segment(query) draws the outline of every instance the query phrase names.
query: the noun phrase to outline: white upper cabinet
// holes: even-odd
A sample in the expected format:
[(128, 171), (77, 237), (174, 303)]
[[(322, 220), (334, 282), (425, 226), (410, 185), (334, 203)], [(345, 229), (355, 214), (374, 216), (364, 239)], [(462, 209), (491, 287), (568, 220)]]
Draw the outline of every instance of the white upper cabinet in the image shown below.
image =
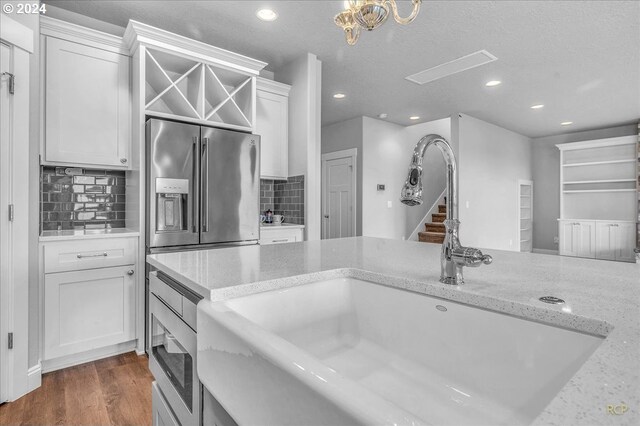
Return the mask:
[(130, 101), (130, 58), (124, 55), (92, 46), (52, 37), (46, 37), (44, 93), (45, 119), (43, 156), (42, 163), (49, 164), (99, 166), (114, 168), (128, 168), (130, 161), (131, 116)]
[(254, 132), (256, 115), (255, 78), (266, 63), (131, 20), (126, 28), (124, 39), (133, 58), (133, 87), (134, 121), (142, 133), (142, 124), (146, 115), (249, 132)]
[(261, 136), (261, 177), (273, 179), (288, 179), (288, 173), (288, 98), (291, 86), (258, 77), (257, 81), (256, 104), (256, 120), (255, 133)]

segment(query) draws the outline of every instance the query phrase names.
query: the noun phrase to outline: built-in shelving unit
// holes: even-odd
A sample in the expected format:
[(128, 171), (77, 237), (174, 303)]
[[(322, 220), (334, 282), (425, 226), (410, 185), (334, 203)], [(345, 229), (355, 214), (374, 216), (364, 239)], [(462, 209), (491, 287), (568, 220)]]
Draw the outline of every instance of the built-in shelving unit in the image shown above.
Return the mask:
[(556, 145), (561, 153), (560, 182), (560, 213), (559, 224), (560, 254), (575, 256), (630, 261), (632, 248), (632, 228), (637, 216), (638, 202), (637, 195), (636, 136), (614, 138)]
[(523, 252), (532, 252), (533, 220), (533, 181), (521, 180), (518, 182), (519, 202), (519, 219), (520, 251)]

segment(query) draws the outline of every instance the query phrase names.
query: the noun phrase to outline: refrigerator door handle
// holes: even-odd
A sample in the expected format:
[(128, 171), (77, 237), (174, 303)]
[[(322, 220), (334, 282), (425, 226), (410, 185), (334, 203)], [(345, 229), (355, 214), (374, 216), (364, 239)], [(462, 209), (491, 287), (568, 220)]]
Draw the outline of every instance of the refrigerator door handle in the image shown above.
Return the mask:
[(208, 232), (208, 214), (209, 208), (208, 185), (209, 174), (208, 153), (208, 138), (202, 138), (202, 148), (201, 171), (201, 193), (202, 213), (201, 217), (202, 227), (202, 232)]
[(200, 207), (199, 204), (198, 187), (199, 165), (199, 159), (198, 155), (199, 151), (199, 137), (195, 136), (193, 138), (193, 143), (192, 147), (193, 157), (192, 184), (192, 195), (193, 199), (192, 206), (192, 220), (191, 233), (198, 233), (198, 215)]

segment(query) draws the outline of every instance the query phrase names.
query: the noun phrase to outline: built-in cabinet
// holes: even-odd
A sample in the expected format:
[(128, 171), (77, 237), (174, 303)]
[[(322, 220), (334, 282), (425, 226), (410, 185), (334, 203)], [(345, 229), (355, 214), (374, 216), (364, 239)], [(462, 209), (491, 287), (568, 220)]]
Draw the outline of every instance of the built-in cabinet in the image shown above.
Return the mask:
[(256, 95), (256, 120), (255, 133), (261, 136), (261, 177), (269, 179), (288, 179), (288, 137), (289, 93), (292, 86), (258, 77)]
[[(41, 154), (41, 164), (103, 167), (121, 169), (129, 168), (131, 161), (130, 145), (131, 129), (130, 58), (113, 45), (119, 38), (95, 31), (82, 29), (82, 35), (86, 35), (86, 44), (84, 38), (75, 36), (64, 39), (69, 34), (64, 32), (68, 26), (77, 30), (77, 26), (43, 17), (42, 46), (44, 71), (43, 90), (44, 127)], [(103, 45), (95, 41), (102, 38), (112, 41)]]
[(260, 237), (259, 244), (264, 245), (279, 244), (297, 242), (303, 241), (303, 226), (288, 226), (262, 226), (260, 230)]
[(635, 245), (635, 223), (637, 216), (637, 182), (636, 165), (637, 161), (636, 144), (636, 136), (613, 138), (556, 145), (560, 151), (560, 188), (559, 253), (563, 255), (632, 262), (635, 260), (633, 252)]
[(41, 243), (43, 266), (42, 284), (43, 288), (43, 358), (45, 370), (68, 365), (64, 358), (111, 346), (115, 352), (117, 344), (134, 341), (136, 337), (135, 320), (136, 316), (136, 282), (138, 271), (136, 259), (137, 253), (138, 237), (107, 238), (57, 241), (48, 241)]
[(596, 258), (602, 259), (631, 262), (635, 262), (635, 255), (633, 250), (635, 246), (635, 223), (631, 222), (596, 222)]
[(559, 239), (560, 243), (559, 254), (562, 255), (578, 257), (595, 258), (596, 249), (595, 248), (596, 242), (595, 221), (571, 221), (561, 220), (559, 223), (559, 230), (560, 228)]

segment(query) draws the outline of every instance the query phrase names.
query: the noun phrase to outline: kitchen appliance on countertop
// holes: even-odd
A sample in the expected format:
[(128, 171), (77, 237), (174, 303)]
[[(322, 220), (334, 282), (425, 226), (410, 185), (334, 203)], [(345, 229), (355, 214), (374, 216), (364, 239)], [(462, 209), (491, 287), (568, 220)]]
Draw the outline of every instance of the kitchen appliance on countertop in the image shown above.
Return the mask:
[(146, 246), (149, 253), (182, 249), (213, 247), (223, 244), (257, 244), (259, 237), (259, 222), (255, 219), (259, 216), (260, 136), (227, 130), (152, 118), (146, 122), (147, 162), (147, 221)]

